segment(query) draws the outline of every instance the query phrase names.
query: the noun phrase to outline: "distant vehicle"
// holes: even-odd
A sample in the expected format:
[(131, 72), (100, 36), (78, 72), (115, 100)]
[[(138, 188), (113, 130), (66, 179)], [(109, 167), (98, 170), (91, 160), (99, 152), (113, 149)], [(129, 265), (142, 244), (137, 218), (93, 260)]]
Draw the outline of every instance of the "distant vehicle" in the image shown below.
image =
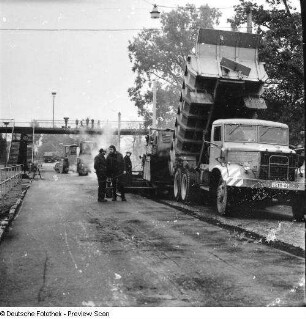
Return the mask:
[(55, 164), (54, 169), (57, 173), (63, 174), (67, 174), (69, 171), (69, 164), (67, 156), (66, 158), (62, 158), (60, 161)]
[(43, 155), (44, 162), (47, 163), (51, 163), (55, 162), (57, 158), (56, 159), (56, 155), (52, 152), (45, 152)]
[(93, 150), (96, 146), (96, 143), (95, 143), (91, 141), (82, 141), (80, 144), (80, 150), (79, 155), (77, 159), (77, 171), (79, 174), (79, 176), (86, 176), (91, 172), (90, 167), (93, 163)]
[(76, 171), (77, 169), (77, 160), (80, 150), (79, 146), (76, 144), (72, 144), (70, 145), (64, 145), (64, 158), (68, 158), (69, 165), (69, 169), (73, 171)]
[(68, 173), (69, 169), (75, 171), (76, 169), (77, 163), (77, 159), (79, 152), (79, 147), (75, 144), (71, 144), (73, 145), (63, 145), (64, 149), (63, 150), (63, 157), (55, 164), (54, 169), (56, 172), (61, 173)]

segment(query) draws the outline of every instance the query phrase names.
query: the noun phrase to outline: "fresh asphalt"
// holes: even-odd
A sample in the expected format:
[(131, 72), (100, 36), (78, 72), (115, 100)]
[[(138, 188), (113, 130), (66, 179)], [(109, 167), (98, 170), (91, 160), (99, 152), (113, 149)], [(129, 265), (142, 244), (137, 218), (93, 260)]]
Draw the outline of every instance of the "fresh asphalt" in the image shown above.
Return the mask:
[(301, 306), (304, 300), (305, 274), (305, 260), (300, 257), (264, 244), (259, 240), (253, 240), (241, 235), (241, 233), (198, 218), (168, 205), (133, 194), (127, 194), (127, 202), (118, 202), (97, 203), (97, 182), (95, 176), (80, 177), (74, 173), (63, 175), (55, 173), (50, 165), (46, 165), (42, 180), (34, 180), (16, 217), (0, 246), (0, 306), (7, 306), (158, 306), (261, 306)]

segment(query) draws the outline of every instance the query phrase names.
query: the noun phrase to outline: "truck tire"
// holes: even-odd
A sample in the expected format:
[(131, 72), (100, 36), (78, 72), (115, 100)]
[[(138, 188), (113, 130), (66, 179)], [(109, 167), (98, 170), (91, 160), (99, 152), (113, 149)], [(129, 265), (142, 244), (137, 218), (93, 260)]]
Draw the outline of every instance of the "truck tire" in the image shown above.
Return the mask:
[(195, 173), (190, 171), (187, 169), (182, 173), (181, 182), (181, 198), (184, 203), (187, 203), (195, 199), (196, 193), (196, 186), (195, 188), (196, 177)]
[(178, 168), (175, 173), (174, 176), (174, 182), (173, 191), (173, 195), (176, 201), (180, 201), (181, 199), (181, 179), (182, 173), (180, 168)]
[(305, 207), (306, 206), (305, 204), (306, 200), (305, 199), (300, 197), (297, 195), (296, 195), (292, 197), (291, 202), (292, 211), (293, 217), (295, 220), (300, 222), (304, 221)]
[(228, 187), (222, 177), (220, 177), (215, 189), (214, 193), (215, 199), (215, 205), (217, 213), (222, 216), (228, 216), (230, 213), (230, 196)]

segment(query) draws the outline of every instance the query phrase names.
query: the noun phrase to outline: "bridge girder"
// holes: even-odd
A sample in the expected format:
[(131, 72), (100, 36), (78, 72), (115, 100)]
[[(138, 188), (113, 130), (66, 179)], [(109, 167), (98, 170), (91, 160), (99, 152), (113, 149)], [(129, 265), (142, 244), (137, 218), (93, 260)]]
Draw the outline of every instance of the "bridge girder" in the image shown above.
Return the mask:
[[(78, 135), (82, 134), (95, 135), (102, 135), (105, 131), (102, 129), (97, 129), (85, 128), (81, 129), (75, 128), (54, 128), (34, 127), (34, 134), (73, 134)], [(120, 135), (145, 135), (149, 134), (149, 129), (120, 129)], [(14, 133), (33, 134), (33, 127), (22, 127), (14, 126)], [(11, 134), (13, 127), (0, 127), (0, 133), (6, 133)], [(113, 130), (113, 135), (118, 135), (118, 129)]]

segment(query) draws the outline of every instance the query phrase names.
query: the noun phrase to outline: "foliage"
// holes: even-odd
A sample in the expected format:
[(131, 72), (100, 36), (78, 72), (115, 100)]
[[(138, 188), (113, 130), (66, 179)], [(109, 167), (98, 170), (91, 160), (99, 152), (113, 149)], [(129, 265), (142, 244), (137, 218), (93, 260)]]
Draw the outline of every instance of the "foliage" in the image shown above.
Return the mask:
[[(160, 82), (156, 82), (156, 89), (157, 92), (156, 97), (156, 115), (159, 128), (165, 128), (174, 126), (176, 110), (176, 104), (178, 103), (180, 91), (172, 88), (171, 86), (167, 85), (163, 88)], [(146, 106), (151, 104), (153, 99), (153, 94), (152, 90), (147, 90), (141, 97), (139, 92), (137, 95), (137, 99), (132, 97), (136, 104), (140, 99), (144, 104), (139, 110), (139, 114), (144, 117), (144, 123), (145, 127), (152, 126), (152, 112)]]
[(197, 33), (199, 28), (212, 28), (214, 24), (218, 24), (221, 14), (217, 9), (211, 8), (208, 5), (202, 6), (198, 9), (193, 5), (186, 5), (170, 12), (161, 15), (161, 30), (157, 30), (149, 29), (141, 31), (139, 35), (130, 42), (128, 47), (130, 60), (133, 65), (132, 69), (136, 76), (134, 86), (128, 89), (129, 97), (135, 104), (138, 109), (138, 113), (145, 118), (146, 124), (150, 124), (150, 113), (148, 107), (152, 102), (152, 94), (150, 89), (148, 89), (148, 83), (154, 78), (159, 80), (158, 86), (157, 103), (157, 115), (159, 125), (164, 126), (171, 125), (172, 118), (171, 114), (176, 111), (175, 106), (178, 102), (181, 85), (185, 57), (192, 52), (196, 41)]
[(77, 143), (77, 140), (68, 136), (69, 135), (61, 135), (43, 134), (40, 141), (40, 145), (38, 148), (38, 157), (41, 158), (45, 152), (54, 152), (55, 154), (59, 156), (63, 156), (63, 144), (68, 144), (66, 145)]
[(301, 15), (291, 5), (289, 0), (266, 0), (269, 9), (266, 9), (262, 6), (257, 5), (256, 1), (250, 1), (240, 0), (240, 5), (235, 7), (236, 14), (234, 18), (229, 21), (233, 25), (240, 26), (246, 22), (247, 12), (251, 10), (255, 32), (261, 35), (262, 39), (262, 43), (259, 52), (259, 58), (266, 63), (265, 68), (269, 77), (266, 90), (263, 96), (267, 102), (268, 110), (262, 114), (265, 119), (283, 122), (289, 125), (291, 133), (291, 143), (295, 145), (298, 141), (298, 133), (303, 130), (305, 125), (304, 110), (304, 81), (303, 64), (302, 41), (302, 26)]

